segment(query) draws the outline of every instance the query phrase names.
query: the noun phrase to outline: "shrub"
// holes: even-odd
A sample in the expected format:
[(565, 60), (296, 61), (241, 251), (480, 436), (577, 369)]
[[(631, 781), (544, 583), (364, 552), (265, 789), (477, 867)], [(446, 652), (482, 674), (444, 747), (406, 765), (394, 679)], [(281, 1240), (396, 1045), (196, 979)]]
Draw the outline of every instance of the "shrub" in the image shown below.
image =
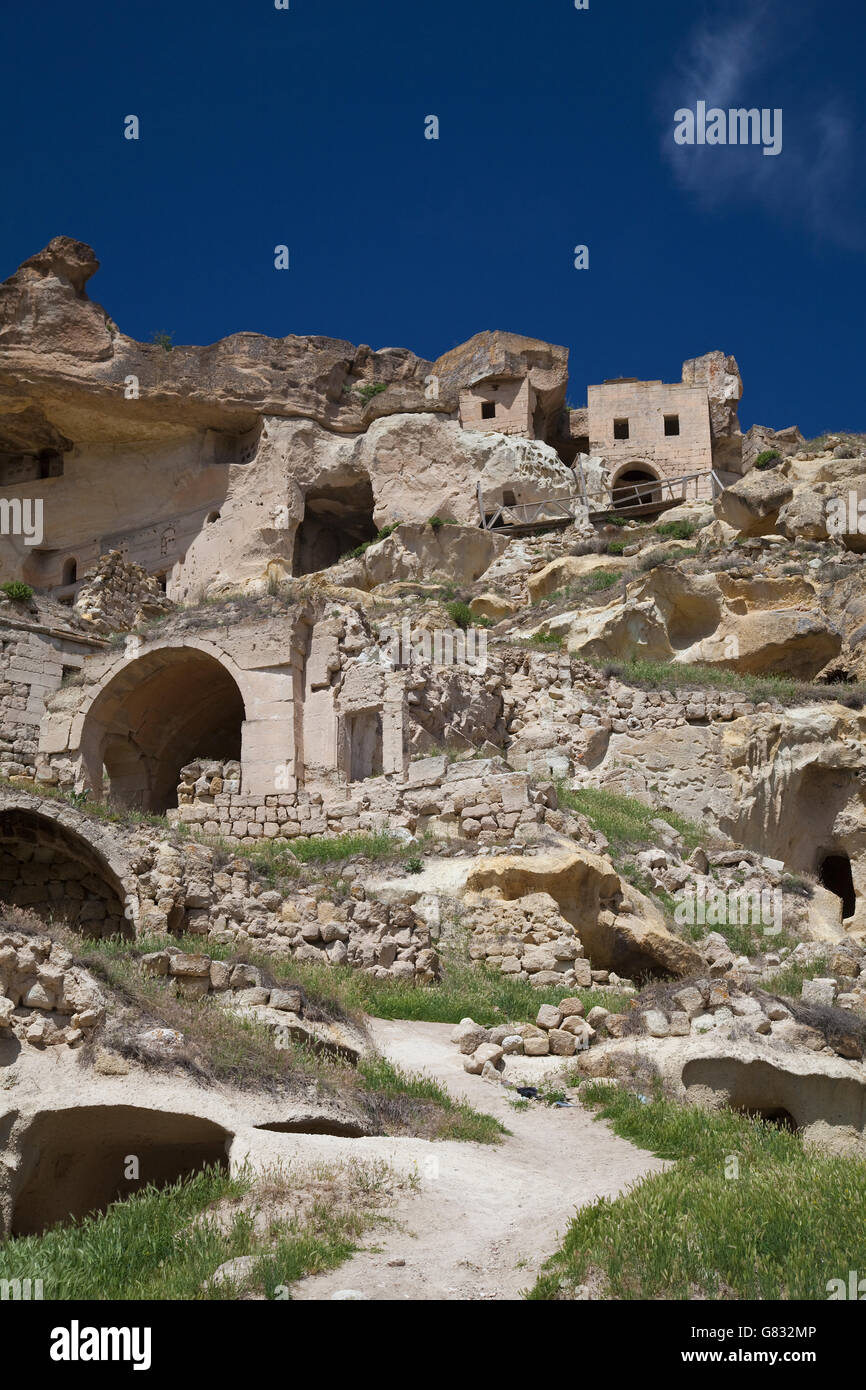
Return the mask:
[(609, 541), (606, 548), (608, 554), (616, 556), (622, 556), (626, 543), (625, 541)]
[(429, 519), (429, 524), (434, 531), (440, 529), (445, 524), (444, 520), (437, 515), (435, 515)]
[(451, 619), (457, 626), (465, 631), (472, 624), (472, 615), (469, 606), (465, 602), (457, 600), (446, 604), (446, 610)]
[(657, 525), (655, 529), (657, 534), (668, 538), (686, 540), (690, 539), (698, 529), (695, 522), (684, 519), (675, 521), (665, 522)]
[(172, 338), (174, 334), (163, 331), (154, 331), (151, 340), (154, 344), (161, 347), (167, 352), (171, 352), (173, 348)]
[(588, 585), (588, 591), (593, 592), (603, 591), (612, 587), (618, 583), (619, 576), (613, 572), (602, 570), (596, 570), (590, 575)]
[(0, 592), (4, 593), (9, 599), (18, 602), (28, 601), (33, 595), (33, 589), (28, 585), (19, 581), (11, 581), (0, 586)]
[(760, 452), (755, 461), (754, 467), (760, 470), (764, 470), (775, 466), (776, 461), (781, 457), (779, 451), (771, 449)]
[(387, 383), (366, 383), (356, 388), (359, 394), (362, 398), (365, 404), (379, 394), (383, 393), (387, 388)]

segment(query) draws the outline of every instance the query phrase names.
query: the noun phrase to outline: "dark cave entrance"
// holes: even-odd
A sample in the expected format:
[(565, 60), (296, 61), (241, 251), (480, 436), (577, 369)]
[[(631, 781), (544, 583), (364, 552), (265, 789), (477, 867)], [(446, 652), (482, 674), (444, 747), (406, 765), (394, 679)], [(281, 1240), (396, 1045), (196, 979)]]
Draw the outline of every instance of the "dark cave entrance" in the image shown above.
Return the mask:
[(298, 529), (294, 548), (293, 575), (300, 576), (317, 572), (333, 566), (347, 553), (376, 538), (377, 529), (373, 520), (374, 498), (369, 478), (351, 483), (318, 488), (306, 495), (304, 517)]
[(198, 1116), (145, 1109), (131, 1106), (96, 1105), (44, 1112), (33, 1120), (23, 1140), (22, 1153), (25, 1177), (15, 1201), (10, 1234), (16, 1236), (39, 1234), (57, 1223), (80, 1219), (90, 1213), (99, 1212), (150, 1184), (164, 1188), (213, 1164), (228, 1172), (227, 1146), (232, 1136), (222, 1126)]
[(819, 869), (819, 879), (823, 886), (842, 900), (842, 915), (845, 920), (853, 916), (856, 908), (856, 897), (851, 868), (850, 860), (847, 854), (837, 852), (826, 854), (822, 859)]

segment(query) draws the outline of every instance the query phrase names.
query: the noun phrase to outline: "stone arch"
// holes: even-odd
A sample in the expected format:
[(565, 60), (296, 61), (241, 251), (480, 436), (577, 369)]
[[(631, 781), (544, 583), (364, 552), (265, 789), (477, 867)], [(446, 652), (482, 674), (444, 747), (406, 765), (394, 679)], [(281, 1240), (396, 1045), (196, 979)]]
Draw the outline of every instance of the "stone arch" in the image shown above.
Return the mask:
[[(660, 482), (661, 474), (654, 466), (641, 460), (633, 460), (619, 467), (611, 481), (612, 504), (633, 505), (638, 502), (645, 505), (662, 501), (660, 490), (651, 485)], [(633, 490), (635, 486), (641, 487), (640, 497), (636, 497)], [(645, 489), (641, 484), (647, 484)]]
[(198, 756), (241, 759), (247, 703), (241, 674), (233, 662), (209, 643), (194, 641), (181, 646), (158, 644), (110, 669), (83, 710), (80, 750), (86, 780), (95, 797), (159, 814), (176, 805), (178, 774), (183, 764)]
[(126, 854), (118, 851), (107, 832), (71, 808), (53, 806), (34, 797), (0, 796), (0, 901), (28, 909), (45, 920), (65, 920), (72, 928), (90, 936), (133, 935), (138, 902), (134, 877)]

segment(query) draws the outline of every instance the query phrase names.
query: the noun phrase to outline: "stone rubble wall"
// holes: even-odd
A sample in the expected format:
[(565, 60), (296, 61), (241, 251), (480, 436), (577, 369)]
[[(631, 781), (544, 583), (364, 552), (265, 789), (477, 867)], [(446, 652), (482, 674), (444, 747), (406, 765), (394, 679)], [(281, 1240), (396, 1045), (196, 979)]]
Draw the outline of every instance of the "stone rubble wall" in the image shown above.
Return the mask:
[(523, 844), (536, 837), (543, 824), (560, 831), (574, 820), (556, 809), (556, 789), (534, 787), (526, 773), (506, 770), (499, 759), (475, 759), (449, 764), (444, 754), (411, 762), (405, 783), (379, 776), (345, 788), (342, 799), (330, 800), (320, 791), (286, 793), (260, 798), (243, 796), (223, 789), (232, 785), (237, 764), (202, 760), (189, 765), (179, 788), (179, 807), (169, 818), (199, 825), (206, 834), (218, 835), (229, 844), (249, 843), (263, 838), (290, 840), (297, 837), (355, 832), (372, 833), (397, 829), (412, 835), (428, 832), (445, 837), (470, 839), (481, 845)]
[(159, 615), (168, 613), (175, 607), (163, 591), (157, 579), (149, 574), (139, 565), (128, 560), (120, 550), (114, 550), (104, 554), (78, 590), (73, 607), (77, 616), (98, 632), (126, 632)]
[[(555, 899), (546, 892), (527, 894), (519, 900), (482, 903), (469, 909), (461, 922), (469, 930), (468, 953), (472, 960), (481, 961), (504, 974), (527, 981), (539, 988), (562, 986), (588, 988), (611, 982), (609, 971), (593, 970), (577, 931), (561, 914)], [(600, 910), (617, 911), (612, 901), (601, 899)], [(618, 976), (613, 975), (612, 984), (623, 984)]]
[(324, 890), (270, 889), (259, 880), (248, 860), (238, 857), (221, 867), (213, 849), (193, 842), (178, 846), (159, 841), (141, 852), (137, 864), (140, 905), (137, 934), (192, 934), (237, 947), (252, 945), (264, 954), (281, 955), (324, 964), (346, 965), (368, 971), (378, 978), (404, 978), (426, 983), (438, 977), (439, 965), (430, 930), (410, 908), (368, 900), (360, 877), (345, 878), (329, 898)]
[(504, 713), (507, 730), (506, 755), (511, 766), (534, 775), (568, 776), (602, 759), (611, 733), (654, 734), (660, 729), (692, 724), (722, 723), (753, 714), (758, 707), (739, 692), (692, 689), (646, 691), (626, 686), (591, 666), (562, 653), (552, 654), (510, 650), (504, 655)]
[(63, 945), (48, 938), (0, 930), (0, 1036), (12, 1032), (20, 1041), (38, 1045), (64, 1044), (75, 1047), (83, 1042), (87, 1033), (101, 1023), (105, 1010), (105, 1001), (94, 980), (84, 969), (75, 965), (71, 954)]
[(35, 779), (40, 722), (45, 713), (45, 698), (60, 687), (65, 671), (72, 667), (80, 668), (92, 647), (35, 623), (25, 625), (17, 620), (8, 623), (0, 613), (0, 777), (25, 779), (31, 782)]

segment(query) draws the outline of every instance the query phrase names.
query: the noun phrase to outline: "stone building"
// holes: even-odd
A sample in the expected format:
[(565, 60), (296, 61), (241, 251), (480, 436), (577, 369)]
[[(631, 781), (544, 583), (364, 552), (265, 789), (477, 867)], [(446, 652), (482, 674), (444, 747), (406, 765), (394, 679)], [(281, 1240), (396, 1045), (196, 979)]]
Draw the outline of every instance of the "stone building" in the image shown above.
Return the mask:
[[(587, 413), (588, 453), (603, 457), (610, 473), (613, 498), (634, 496), (632, 489), (640, 486), (640, 497), (651, 501), (663, 495), (661, 489), (643, 485), (693, 474), (706, 474), (715, 469), (723, 485), (740, 472), (741, 442), (735, 409), (741, 394), (741, 383), (734, 359), (713, 353), (684, 363), (681, 383), (620, 378), (589, 387)], [(713, 495), (711, 478), (704, 476), (688, 494), (706, 499)], [(721, 399), (712, 398), (714, 389)]]

